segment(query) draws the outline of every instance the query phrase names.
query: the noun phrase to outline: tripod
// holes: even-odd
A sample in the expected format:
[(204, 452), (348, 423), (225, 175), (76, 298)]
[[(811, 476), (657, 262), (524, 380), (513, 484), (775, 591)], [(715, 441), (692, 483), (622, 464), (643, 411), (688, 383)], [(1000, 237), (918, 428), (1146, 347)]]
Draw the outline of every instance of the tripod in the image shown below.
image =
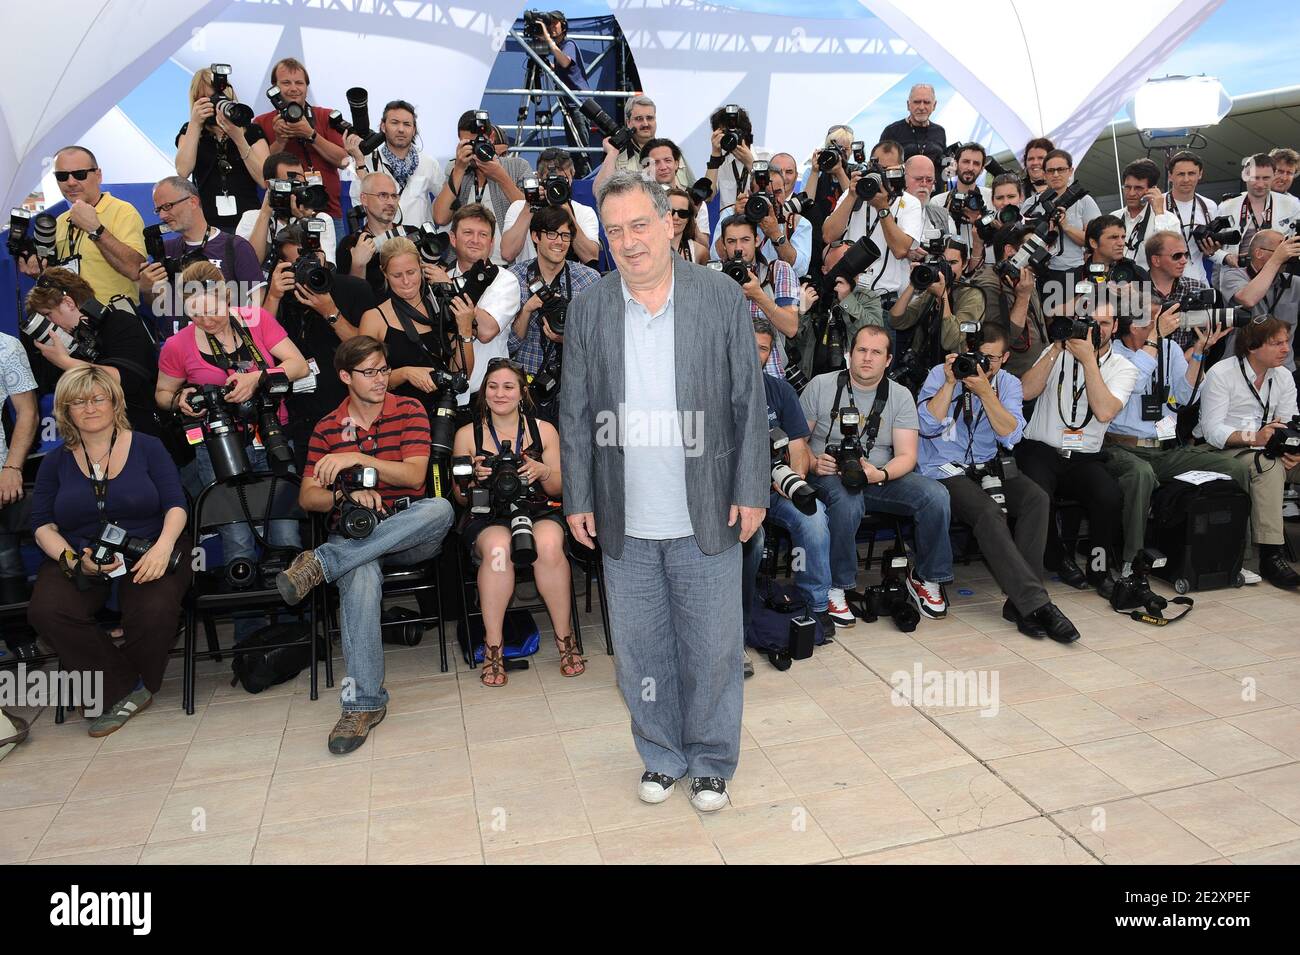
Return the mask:
[[(540, 127), (550, 127), (554, 112), (558, 108), (568, 146), (574, 147), (571, 153), (575, 168), (575, 178), (585, 178), (591, 171), (589, 156), (581, 149), (587, 144), (576, 110), (566, 88), (562, 89), (549, 69), (542, 70), (536, 58), (529, 56), (526, 61), (523, 88), (529, 90), (554, 90), (556, 95), (546, 98), (554, 101), (552, 105), (542, 106), (542, 93), (522, 94), (516, 122), (521, 127), (527, 117), (529, 101), (535, 105), (535, 124)], [(552, 131), (545, 129), (545, 145), (552, 145)], [(523, 145), (532, 134), (528, 137), (520, 136), (516, 144)], [(542, 51), (531, 48), (539, 56), (543, 55)]]

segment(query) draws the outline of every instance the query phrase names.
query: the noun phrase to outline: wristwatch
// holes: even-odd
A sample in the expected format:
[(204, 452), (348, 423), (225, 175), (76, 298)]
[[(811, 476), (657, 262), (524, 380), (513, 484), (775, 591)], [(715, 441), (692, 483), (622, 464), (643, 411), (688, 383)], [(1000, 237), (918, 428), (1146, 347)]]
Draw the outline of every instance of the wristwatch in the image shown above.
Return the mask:
[(471, 334), (471, 336), (458, 336), (461, 342), (468, 344), (474, 342), (474, 338)]
[(891, 217), (893, 212), (887, 207), (879, 211), (878, 219), (882, 220)]
[(318, 136), (318, 132), (313, 132), (312, 136), (308, 139), (304, 141), (308, 144), (314, 144), (317, 140)]
[(340, 317), (338, 311), (332, 314), (325, 317), (325, 319), (332, 328), (336, 323)]
[(779, 248), (785, 245), (788, 239), (783, 235), (781, 235), (771, 241), (774, 248)]
[(98, 242), (105, 231), (105, 226), (102, 222), (96, 230), (87, 233), (87, 238), (94, 242)]

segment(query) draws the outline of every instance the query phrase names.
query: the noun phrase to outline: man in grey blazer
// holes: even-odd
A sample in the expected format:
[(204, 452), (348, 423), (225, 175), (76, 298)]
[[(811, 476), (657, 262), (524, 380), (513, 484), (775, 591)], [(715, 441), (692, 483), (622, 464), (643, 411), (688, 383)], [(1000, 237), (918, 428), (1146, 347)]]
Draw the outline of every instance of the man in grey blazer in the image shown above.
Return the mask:
[(631, 714), (634, 739), (645, 765), (638, 796), (648, 803), (668, 799), (678, 778), (690, 777), (690, 801), (702, 812), (722, 808), (739, 757), (743, 687), (740, 545), (760, 528), (768, 499), (770, 470), (765, 401), (748, 308), (737, 284), (720, 273), (688, 263), (672, 252), (672, 214), (661, 188), (628, 173), (615, 173), (598, 190), (598, 207), (617, 269), (575, 298), (568, 310), (560, 414), (565, 516), (576, 540), (589, 547), (601, 543), (614, 634), (617, 680)]

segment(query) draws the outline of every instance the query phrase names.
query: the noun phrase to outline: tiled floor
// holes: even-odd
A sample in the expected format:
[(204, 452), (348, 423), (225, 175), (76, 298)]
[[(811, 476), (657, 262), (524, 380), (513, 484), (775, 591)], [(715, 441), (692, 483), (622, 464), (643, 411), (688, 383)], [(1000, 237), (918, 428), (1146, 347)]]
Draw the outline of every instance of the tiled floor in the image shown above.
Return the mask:
[[(1265, 585), (1202, 595), (1188, 620), (1158, 629), (1115, 614), (1095, 596), (1052, 585), (1057, 599), (1085, 636), (1072, 647), (1027, 639), (999, 617), (1000, 596), (982, 565), (960, 568), (949, 617), (904, 635), (889, 622), (861, 623), (783, 674), (756, 658), (756, 675), (747, 682), (742, 759), (731, 788), (732, 808), (701, 817), (681, 793), (653, 808), (634, 797), (640, 766), (595, 615), (589, 621), (587, 674), (563, 679), (552, 643), (503, 689), (482, 688), (475, 672), (438, 673), (436, 644), (387, 652), (390, 714), (361, 750), (343, 759), (326, 752), (325, 737), (338, 712), (334, 690), (310, 702), (305, 677), (254, 697), (228, 685), (228, 663), (202, 665), (197, 714), (184, 716), (174, 678), (151, 709), (105, 740), (89, 740), (78, 717), (56, 727), (50, 711), (40, 716), (29, 741), (0, 763), (0, 863), (601, 862), (1109, 863), (1300, 862), (1300, 600)], [(999, 679), (996, 716), (958, 705), (914, 706), (891, 691), (890, 675), (919, 663), (925, 671), (982, 671)]]

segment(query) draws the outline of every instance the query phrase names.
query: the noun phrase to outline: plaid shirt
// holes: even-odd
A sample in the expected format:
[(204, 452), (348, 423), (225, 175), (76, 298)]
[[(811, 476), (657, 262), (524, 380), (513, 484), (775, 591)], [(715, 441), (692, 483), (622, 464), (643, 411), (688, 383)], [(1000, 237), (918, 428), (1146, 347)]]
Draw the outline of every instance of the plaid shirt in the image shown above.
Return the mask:
[[(793, 268), (782, 260), (776, 260), (770, 263), (758, 265), (755, 271), (762, 285), (778, 306), (784, 307), (795, 304), (799, 299), (798, 281)], [(777, 378), (784, 378), (785, 374), (783, 354), (773, 342), (774, 346), (764, 367), (764, 372)], [(749, 306), (752, 319), (766, 318), (765, 314), (756, 302), (750, 301)], [(774, 330), (774, 338), (782, 334)]]
[[(545, 341), (541, 328), (541, 310), (531, 314), (525, 335), (520, 337), (515, 334), (513, 322), (508, 330), (507, 344), (510, 356), (530, 374), (534, 374), (540, 369), (543, 358), (543, 345)], [(572, 286), (567, 289), (570, 302), (578, 294), (595, 283), (600, 277), (600, 273), (589, 267), (569, 261), (562, 271), (559, 280), (563, 289), (565, 271)], [(521, 307), (529, 298), (530, 271), (537, 259), (511, 265), (508, 270), (519, 282)]]
[[(1209, 287), (1206, 283), (1194, 277), (1185, 275), (1175, 280), (1168, 296), (1163, 295), (1151, 284), (1151, 294), (1153, 310), (1162, 309), (1166, 304), (1177, 301), (1183, 294), (1204, 289)], [(1185, 349), (1193, 344), (1196, 340), (1196, 335), (1194, 329), (1176, 330), (1171, 337), (1179, 346)]]

